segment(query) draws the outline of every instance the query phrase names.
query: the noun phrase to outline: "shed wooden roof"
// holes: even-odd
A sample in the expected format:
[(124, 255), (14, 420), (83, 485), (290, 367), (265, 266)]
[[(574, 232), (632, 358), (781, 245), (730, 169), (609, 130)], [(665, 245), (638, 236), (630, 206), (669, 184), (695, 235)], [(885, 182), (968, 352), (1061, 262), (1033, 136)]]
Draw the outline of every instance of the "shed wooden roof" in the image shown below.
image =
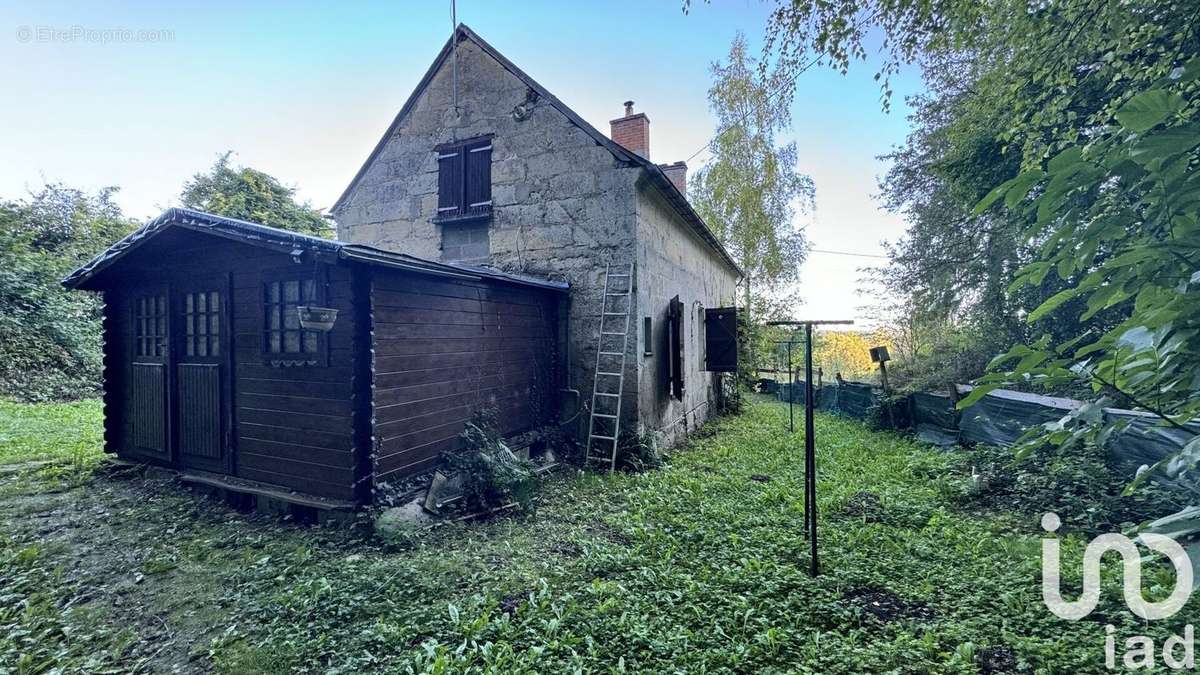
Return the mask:
[(98, 288), (95, 277), (143, 244), (171, 227), (190, 230), (296, 255), (310, 252), (328, 255), (355, 263), (380, 266), (434, 276), (479, 280), (485, 279), (564, 292), (570, 288), (568, 283), (514, 274), (490, 268), (432, 261), (365, 245), (315, 237), (251, 222), (184, 208), (171, 208), (114, 244), (63, 279), (63, 284), (69, 288), (92, 290)]

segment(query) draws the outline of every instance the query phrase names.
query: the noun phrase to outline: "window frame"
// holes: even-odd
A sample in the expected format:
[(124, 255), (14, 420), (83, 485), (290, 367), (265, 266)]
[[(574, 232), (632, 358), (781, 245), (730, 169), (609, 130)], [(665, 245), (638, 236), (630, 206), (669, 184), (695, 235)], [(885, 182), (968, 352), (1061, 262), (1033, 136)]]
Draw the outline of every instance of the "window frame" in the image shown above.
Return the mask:
[[(299, 328), (299, 342), (302, 348), (309, 334), (315, 338), (315, 351), (284, 352), (271, 350), (272, 332), (279, 332), (282, 350), (286, 332), (293, 330), (284, 327), (288, 302), (284, 301), (282, 283), (296, 281), (300, 283), (296, 306), (308, 305), (325, 306), (326, 298), (327, 276), (323, 266), (316, 269), (281, 268), (262, 270), (259, 287), (261, 352), (264, 365), (275, 367), (323, 367), (328, 365), (329, 336), (332, 332), (315, 331)], [(281, 306), (284, 313), (280, 314), (280, 328), (274, 330), (269, 326), (272, 306)], [(271, 302), (270, 287), (276, 283), (281, 284), (279, 302)], [(304, 284), (307, 280), (312, 282), (312, 297), (306, 301), (303, 296)]]
[(167, 290), (163, 288), (134, 294), (130, 305), (132, 346), (132, 357), (134, 361), (144, 361), (165, 362), (170, 355), (169, 351), (171, 344), (169, 318), (170, 310)]
[[(434, 223), (456, 223), (490, 219), (493, 212), (491, 166), (494, 149), (492, 133), (449, 143), (441, 144), (435, 147), (435, 155), (438, 166), (438, 199), (433, 218)], [(468, 204), (471, 186), (472, 168), (480, 166), (470, 161), (471, 157), (487, 152), (485, 168), (486, 181), (480, 181), (486, 188), (486, 198)], [(448, 183), (454, 192), (454, 205), (444, 203), (444, 187)], [(443, 162), (459, 157), (448, 180), (445, 175), (446, 166)]]

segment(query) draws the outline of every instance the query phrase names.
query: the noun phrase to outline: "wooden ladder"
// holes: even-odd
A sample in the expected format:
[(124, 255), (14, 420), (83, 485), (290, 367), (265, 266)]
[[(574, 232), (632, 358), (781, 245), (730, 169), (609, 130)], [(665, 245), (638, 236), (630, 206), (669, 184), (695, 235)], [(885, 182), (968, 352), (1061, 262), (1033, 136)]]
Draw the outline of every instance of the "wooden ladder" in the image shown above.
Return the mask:
[[(613, 272), (614, 265), (610, 262), (606, 268), (597, 347), (596, 365), (586, 455), (587, 461), (607, 464), (610, 471), (615, 470), (617, 462), (622, 398), (632, 303), (634, 264), (619, 266), (625, 272)], [(618, 307), (611, 307), (609, 303), (616, 303)]]

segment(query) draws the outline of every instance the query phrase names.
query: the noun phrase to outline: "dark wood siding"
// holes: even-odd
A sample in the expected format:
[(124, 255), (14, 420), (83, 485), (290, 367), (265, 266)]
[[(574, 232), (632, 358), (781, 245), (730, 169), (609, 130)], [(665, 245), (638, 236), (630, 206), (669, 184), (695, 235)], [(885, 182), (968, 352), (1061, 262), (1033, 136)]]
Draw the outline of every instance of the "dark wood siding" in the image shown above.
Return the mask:
[[(327, 337), (328, 362), (321, 365), (274, 366), (264, 358), (264, 281), (284, 270), (301, 267), (282, 254), (270, 254), (253, 266), (246, 265), (234, 271), (232, 308), (234, 314), (236, 470), (237, 476), (287, 487), (311, 494), (347, 500), (355, 498), (353, 474), (356, 461), (352, 424), (352, 374), (354, 366), (353, 339), (356, 318), (352, 309), (351, 269), (323, 264), (316, 267), (319, 303), (339, 309), (337, 322)], [(297, 272), (312, 273), (315, 268), (310, 262)]]
[(505, 434), (519, 433), (547, 422), (554, 413), (558, 384), (556, 369), (557, 299), (554, 293), (505, 284), (446, 280), (386, 270), (374, 270), (371, 289), (373, 324), (374, 401), (375, 482), (379, 483), (429, 469), (437, 463), (439, 453), (454, 446), (467, 421), (482, 407), (494, 408)]
[[(106, 382), (111, 378), (120, 389), (106, 393), (106, 414), (112, 414), (110, 446), (133, 459), (148, 459), (145, 453), (130, 452), (137, 437), (158, 437), (158, 429), (135, 425), (129, 410), (134, 397), (143, 395), (136, 382), (119, 382), (132, 354), (133, 328), (128, 301), (149, 282), (163, 282), (171, 289), (201, 276), (232, 275), (228, 308), (232, 354), (231, 423), (234, 475), (320, 496), (348, 500), (356, 498), (353, 475), (357, 459), (352, 427), (355, 313), (351, 308), (353, 294), (351, 268), (308, 259), (298, 266), (288, 255), (218, 237), (183, 231), (166, 231), (123, 260), (119, 282), (105, 294), (112, 311), (106, 310)], [(263, 357), (264, 329), (263, 279), (281, 269), (317, 274), (324, 304), (340, 309), (338, 320), (328, 337), (328, 365), (273, 366)], [(220, 433), (220, 425), (208, 425), (182, 411), (176, 428), (164, 432), (179, 444), (197, 448), (210, 447), (212, 433)], [(207, 404), (214, 404), (212, 383), (190, 378), (186, 368), (179, 378), (169, 377), (168, 396), (179, 387), (192, 387)], [(154, 374), (130, 372), (133, 377), (151, 378)], [(211, 411), (199, 409), (193, 411), (207, 419)]]

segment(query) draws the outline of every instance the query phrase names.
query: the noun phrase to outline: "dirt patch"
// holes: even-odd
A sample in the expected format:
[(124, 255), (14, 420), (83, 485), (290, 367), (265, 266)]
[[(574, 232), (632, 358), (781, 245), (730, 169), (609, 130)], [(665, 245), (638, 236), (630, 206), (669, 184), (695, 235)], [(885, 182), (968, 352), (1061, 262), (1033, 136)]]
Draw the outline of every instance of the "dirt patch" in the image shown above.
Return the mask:
[(889, 591), (874, 587), (860, 587), (846, 592), (843, 597), (850, 606), (861, 611), (866, 615), (879, 622), (885, 624), (901, 620), (912, 620), (920, 622), (928, 622), (934, 620), (934, 614), (924, 603), (904, 599)]
[(886, 514), (882, 500), (878, 494), (867, 491), (861, 491), (852, 495), (846, 502), (843, 508), (843, 514), (849, 517), (862, 519), (866, 522), (884, 522)]
[(499, 608), (504, 614), (513, 615), (525, 600), (526, 595), (514, 594), (505, 597), (500, 601)]
[(62, 589), (69, 594), (68, 606), (98, 625), (118, 627), (131, 636), (119, 664), (148, 672), (204, 673), (213, 670), (207, 656), (211, 642), (229, 626), (229, 615), (222, 609), (232, 592), (223, 576), (263, 548), (268, 532), (288, 528), (299, 534), (304, 530), (282, 524), (281, 520), (240, 514), (219, 501), (185, 489), (171, 479), (149, 477), (119, 468), (102, 471), (86, 483), (56, 492), (30, 492), (38, 485), (29, 475), (0, 477), (0, 488), (22, 488), (0, 492), (0, 537), (8, 537), (18, 546), (35, 546), (43, 563), (61, 569)]
[(985, 648), (979, 651), (977, 657), (981, 675), (990, 675), (998, 673), (1009, 673), (1016, 672), (1017, 666), (1017, 657), (1010, 647), (1003, 645), (998, 645)]

